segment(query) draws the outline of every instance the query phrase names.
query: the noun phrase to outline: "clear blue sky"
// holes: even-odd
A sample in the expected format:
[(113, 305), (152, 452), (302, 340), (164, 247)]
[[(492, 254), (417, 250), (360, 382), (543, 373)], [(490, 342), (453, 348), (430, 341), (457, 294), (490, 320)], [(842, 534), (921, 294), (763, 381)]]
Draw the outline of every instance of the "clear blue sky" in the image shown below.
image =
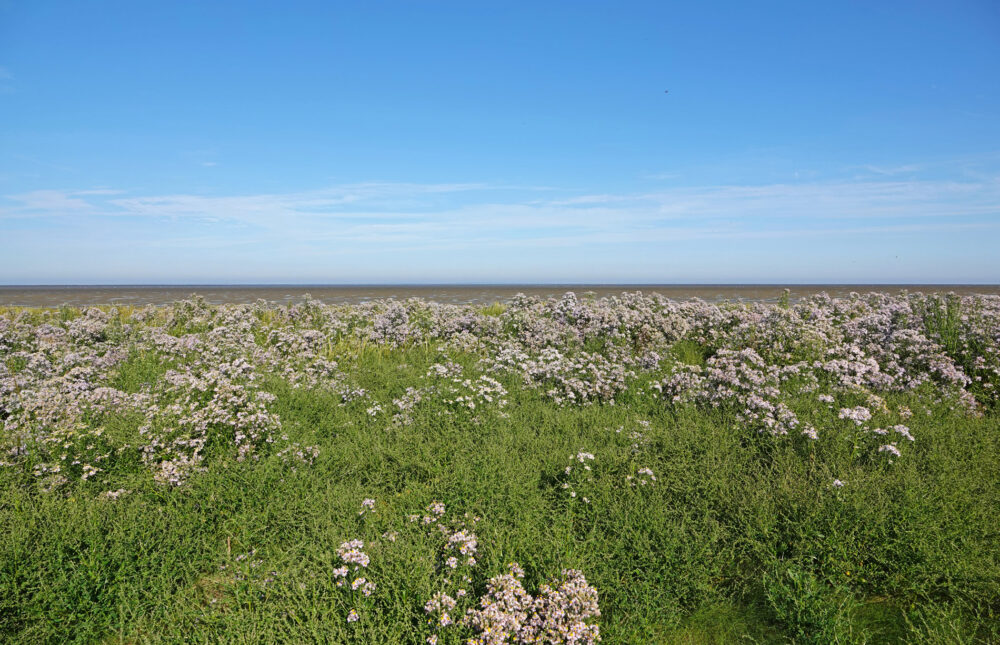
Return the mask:
[(1000, 2), (469, 2), (67, 2), (0, 0), (0, 283), (400, 282), (1000, 282)]

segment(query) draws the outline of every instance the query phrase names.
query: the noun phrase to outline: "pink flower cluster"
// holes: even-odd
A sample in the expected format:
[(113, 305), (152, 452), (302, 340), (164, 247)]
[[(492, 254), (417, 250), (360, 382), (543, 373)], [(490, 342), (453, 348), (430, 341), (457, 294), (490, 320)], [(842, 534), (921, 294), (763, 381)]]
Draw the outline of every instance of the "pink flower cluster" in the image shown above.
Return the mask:
[(543, 643), (574, 645), (589, 645), (600, 641), (599, 626), (588, 621), (600, 616), (597, 590), (590, 586), (582, 573), (575, 570), (563, 570), (561, 577), (540, 586), (538, 594), (533, 596), (525, 590), (522, 584), (523, 572), (514, 562), (509, 573), (496, 576), (488, 581), (486, 594), (479, 599), (478, 608), (468, 610), (464, 622), (479, 632), (477, 636), (467, 641), (470, 645), (487, 645)]

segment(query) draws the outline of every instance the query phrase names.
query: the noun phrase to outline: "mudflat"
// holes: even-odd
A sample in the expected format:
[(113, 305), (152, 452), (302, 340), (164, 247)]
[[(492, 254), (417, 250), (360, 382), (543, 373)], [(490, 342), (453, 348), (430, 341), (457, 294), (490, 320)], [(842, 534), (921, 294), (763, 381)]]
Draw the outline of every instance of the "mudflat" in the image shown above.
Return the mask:
[(597, 298), (638, 291), (648, 295), (655, 293), (677, 300), (702, 299), (709, 302), (728, 301), (777, 302), (787, 288), (792, 302), (823, 292), (835, 297), (846, 297), (853, 292), (910, 293), (956, 293), (960, 295), (1000, 295), (1000, 285), (893, 284), (877, 285), (847, 284), (792, 284), (786, 285), (764, 284), (701, 285), (679, 284), (504, 284), (500, 285), (186, 285), (0, 286), (0, 306), (44, 307), (110, 305), (116, 304), (142, 306), (167, 304), (197, 294), (211, 304), (234, 304), (256, 302), (259, 298), (272, 303), (285, 303), (297, 301), (308, 295), (326, 304), (357, 304), (373, 300), (417, 298), (451, 304), (478, 304), (507, 301), (518, 293), (544, 298), (561, 296), (570, 290), (580, 296), (590, 293)]

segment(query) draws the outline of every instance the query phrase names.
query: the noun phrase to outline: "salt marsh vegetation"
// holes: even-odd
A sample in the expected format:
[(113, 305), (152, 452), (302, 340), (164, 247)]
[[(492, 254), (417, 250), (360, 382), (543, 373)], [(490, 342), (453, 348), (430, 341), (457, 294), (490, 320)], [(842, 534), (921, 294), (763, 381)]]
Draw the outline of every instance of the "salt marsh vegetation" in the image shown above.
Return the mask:
[(1000, 635), (1000, 297), (876, 293), (756, 305), (673, 300), (635, 292), (606, 298), (521, 296), (486, 307), (391, 299), (356, 305), (326, 305), (308, 298), (294, 304), (209, 305), (196, 297), (157, 308), (7, 309), (0, 312), (0, 632), (10, 642), (172, 643), (177, 642), (536, 643), (918, 642), (991, 643)]

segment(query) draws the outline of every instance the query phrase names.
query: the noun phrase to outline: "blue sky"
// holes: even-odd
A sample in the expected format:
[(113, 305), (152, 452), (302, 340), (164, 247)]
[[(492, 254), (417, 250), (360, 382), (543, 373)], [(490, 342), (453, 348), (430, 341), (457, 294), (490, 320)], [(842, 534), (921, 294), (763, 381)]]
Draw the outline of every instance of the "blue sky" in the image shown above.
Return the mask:
[(760, 282), (1000, 282), (1000, 4), (993, 2), (435, 2), (67, 2), (0, 0), (0, 283)]

